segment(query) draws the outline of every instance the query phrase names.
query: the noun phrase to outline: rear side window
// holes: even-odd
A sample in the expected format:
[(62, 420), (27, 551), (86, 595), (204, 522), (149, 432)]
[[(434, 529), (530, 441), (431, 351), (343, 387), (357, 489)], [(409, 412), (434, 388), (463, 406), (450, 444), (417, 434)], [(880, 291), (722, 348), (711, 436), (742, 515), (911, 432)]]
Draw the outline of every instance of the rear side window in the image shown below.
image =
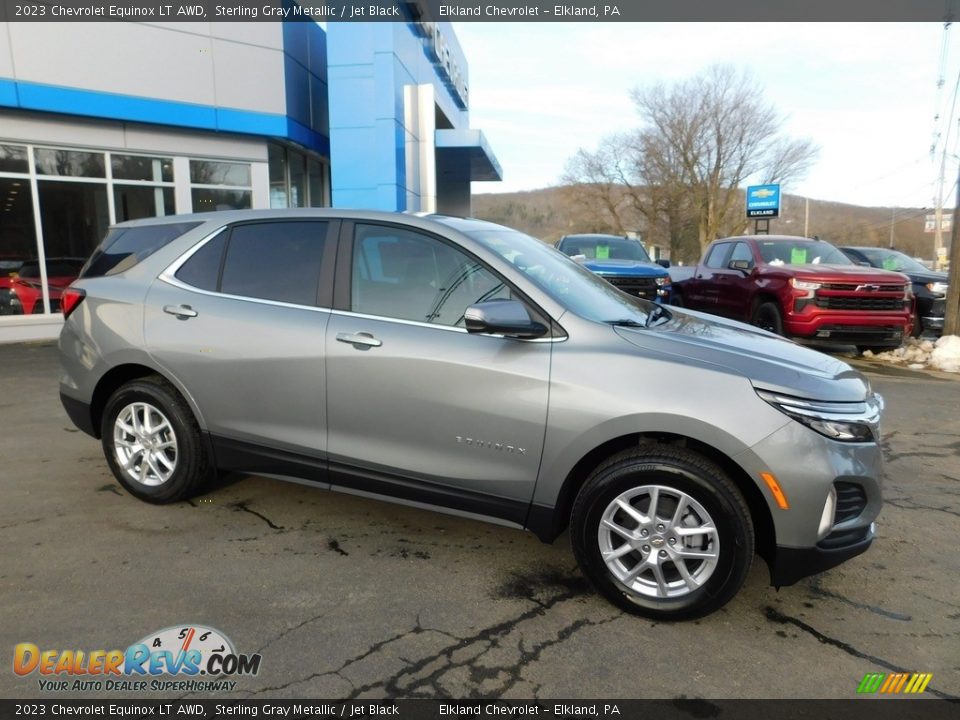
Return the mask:
[(228, 294), (310, 306), (317, 306), (319, 280), (327, 233), (328, 222), (281, 222), (245, 224), (234, 227), (228, 240), (219, 287), (219, 291)]
[(707, 267), (716, 269), (724, 267), (724, 263), (725, 257), (730, 247), (730, 243), (722, 243), (713, 246), (705, 261), (706, 268)]
[(91, 256), (79, 277), (98, 277), (112, 275), (126, 271), (185, 233), (200, 225), (199, 221), (188, 223), (175, 223), (116, 228), (110, 231)]
[(218, 289), (219, 275), (228, 233), (223, 232), (207, 242), (184, 263), (176, 273), (175, 277), (183, 282), (196, 288), (213, 292)]

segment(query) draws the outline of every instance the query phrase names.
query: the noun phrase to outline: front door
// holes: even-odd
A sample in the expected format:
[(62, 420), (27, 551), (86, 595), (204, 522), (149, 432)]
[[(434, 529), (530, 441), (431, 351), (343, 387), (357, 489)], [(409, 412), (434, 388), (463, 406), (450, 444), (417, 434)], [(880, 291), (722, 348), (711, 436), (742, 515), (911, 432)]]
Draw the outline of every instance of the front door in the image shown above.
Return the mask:
[(328, 414), (330, 470), (333, 484), (506, 517), (521, 522), (534, 489), (543, 445), (552, 343), (466, 333), (463, 312), (474, 302), (513, 297), (511, 289), (497, 275), (462, 250), (434, 236), (385, 224), (355, 224), (350, 241), (350, 271), (337, 278), (349, 280), (349, 308), (333, 311), (327, 331)]

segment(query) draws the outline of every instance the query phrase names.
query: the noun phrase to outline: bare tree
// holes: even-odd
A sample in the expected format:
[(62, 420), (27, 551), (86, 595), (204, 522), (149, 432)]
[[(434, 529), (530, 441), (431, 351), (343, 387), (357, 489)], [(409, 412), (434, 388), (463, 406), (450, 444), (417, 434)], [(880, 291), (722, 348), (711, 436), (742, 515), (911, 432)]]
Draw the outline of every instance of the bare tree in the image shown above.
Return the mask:
[(622, 206), (612, 199), (625, 197), (636, 215), (644, 218), (648, 234), (666, 233), (672, 253), (688, 249), (691, 229), (695, 226), (697, 246), (701, 252), (715, 237), (742, 232), (746, 227), (741, 186), (752, 180), (759, 183), (786, 182), (804, 175), (818, 152), (810, 141), (789, 139), (780, 132), (784, 120), (764, 98), (762, 88), (746, 73), (729, 66), (713, 66), (700, 75), (680, 82), (633, 89), (631, 96), (643, 123), (637, 131), (606, 138), (594, 154), (581, 149), (568, 165), (564, 180), (593, 186), (591, 198), (613, 218), (624, 218)]

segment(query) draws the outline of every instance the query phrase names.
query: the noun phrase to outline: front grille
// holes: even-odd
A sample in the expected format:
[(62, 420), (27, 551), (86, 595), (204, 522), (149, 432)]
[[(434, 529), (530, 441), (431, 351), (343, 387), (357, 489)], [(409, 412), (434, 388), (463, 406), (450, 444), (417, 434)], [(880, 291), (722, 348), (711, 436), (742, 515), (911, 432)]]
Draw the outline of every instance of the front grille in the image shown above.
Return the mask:
[(870, 310), (874, 311), (895, 310), (903, 310), (903, 297), (893, 298), (887, 298), (856, 296), (817, 296), (816, 305), (821, 308), (839, 310)]
[(822, 283), (821, 289), (855, 292), (863, 285), (869, 285), (878, 289), (871, 292), (892, 292), (903, 293), (905, 286), (902, 284), (888, 284), (862, 283)]
[(833, 532), (817, 544), (818, 548), (829, 550), (834, 549), (838, 549), (857, 544), (867, 539), (871, 531), (869, 526)]
[(621, 277), (613, 276), (605, 276), (605, 279), (619, 289), (631, 295), (652, 299), (656, 297), (657, 286), (654, 278)]
[(837, 495), (837, 502), (834, 523), (838, 524), (857, 517), (865, 510), (867, 503), (866, 494), (862, 486), (856, 483), (839, 481), (834, 484)]

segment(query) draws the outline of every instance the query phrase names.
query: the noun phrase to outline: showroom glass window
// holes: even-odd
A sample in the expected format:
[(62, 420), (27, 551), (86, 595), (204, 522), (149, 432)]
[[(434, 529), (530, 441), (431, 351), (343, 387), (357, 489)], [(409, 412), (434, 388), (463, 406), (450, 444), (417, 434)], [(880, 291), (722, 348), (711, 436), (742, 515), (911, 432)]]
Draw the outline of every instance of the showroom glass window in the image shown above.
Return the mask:
[[(33, 200), (29, 172), (29, 162), (28, 149), (24, 146), (0, 144), (0, 316), (23, 314), (24, 298), (20, 295), (19, 270), (37, 264), (37, 243), (33, 209)], [(42, 296), (39, 308), (43, 312)]]
[[(104, 236), (110, 223), (106, 161), (105, 153), (51, 148), (34, 148), (37, 188), (46, 272), (46, 288), (51, 311), (58, 312), (61, 291), (74, 280), (79, 269)], [(38, 277), (38, 289), (43, 289)]]
[(327, 172), (326, 165), (310, 156), (293, 148), (276, 144), (269, 144), (268, 151), (270, 186), (270, 204), (271, 208), (324, 207), (328, 205), (327, 188)]
[(248, 209), (252, 207), (252, 188), (251, 167), (249, 163), (243, 163), (190, 159), (191, 198), (194, 212), (205, 212), (236, 209)]
[(111, 176), (113, 180), (113, 197), (116, 223), (136, 219), (176, 214), (173, 165), (173, 159), (169, 157), (158, 157), (110, 153)]

